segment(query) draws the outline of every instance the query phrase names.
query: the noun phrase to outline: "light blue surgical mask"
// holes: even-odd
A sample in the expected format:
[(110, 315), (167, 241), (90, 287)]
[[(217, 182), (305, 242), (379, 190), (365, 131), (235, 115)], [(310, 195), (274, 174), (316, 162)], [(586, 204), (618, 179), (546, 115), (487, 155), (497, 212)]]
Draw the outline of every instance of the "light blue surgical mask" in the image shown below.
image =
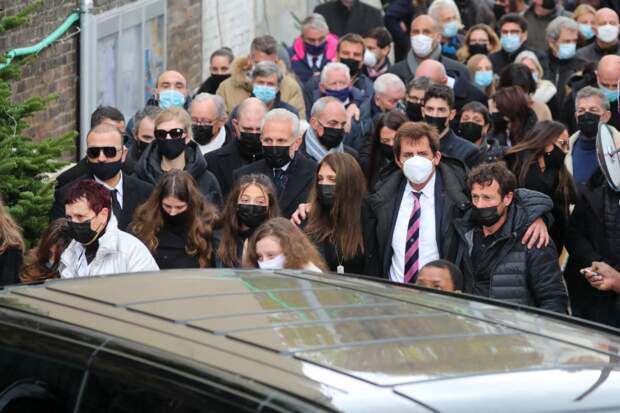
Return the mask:
[(576, 52), (576, 44), (572, 43), (560, 43), (559, 45), (558, 54), (558, 58), (562, 60), (566, 60), (571, 59), (575, 56)]
[(451, 38), (457, 35), (458, 29), (459, 29), (457, 20), (452, 20), (444, 25), (443, 32), (443, 36), (447, 38)]
[(599, 88), (602, 90), (606, 97), (608, 102), (611, 103), (618, 100), (619, 96), (619, 93), (617, 89), (614, 90), (610, 89), (604, 87), (599, 84)]
[(493, 79), (493, 72), (491, 71), (477, 71), (474, 76), (474, 80), (476, 84), (480, 87), (485, 88), (487, 87), (492, 83)]
[(507, 34), (501, 36), (501, 44), (504, 50), (509, 53), (512, 53), (519, 49), (521, 45), (521, 40), (519, 34)]
[(166, 109), (173, 107), (183, 107), (186, 98), (183, 94), (175, 90), (169, 89), (160, 92), (158, 101), (161, 108)]
[(539, 81), (539, 77), (536, 73), (532, 72), (531, 71), (532, 75), (532, 76), (535, 82), (538, 82)]
[(579, 24), (579, 29), (583, 36), (588, 40), (592, 39), (595, 35), (591, 26), (586, 24)]
[(276, 88), (270, 86), (258, 85), (254, 85), (253, 92), (254, 96), (266, 104), (272, 102), (276, 97), (277, 92)]

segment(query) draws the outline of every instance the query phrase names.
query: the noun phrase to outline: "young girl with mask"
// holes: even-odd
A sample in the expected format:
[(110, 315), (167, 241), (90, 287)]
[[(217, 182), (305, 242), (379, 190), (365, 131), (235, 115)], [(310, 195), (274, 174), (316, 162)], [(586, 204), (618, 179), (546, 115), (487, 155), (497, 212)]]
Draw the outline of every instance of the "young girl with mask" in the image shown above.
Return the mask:
[(287, 219), (283, 218), (273, 218), (260, 226), (248, 241), (248, 245), (243, 258), (243, 267), (258, 268), (265, 270), (298, 269), (321, 272), (327, 270), (327, 266), (316, 248), (304, 233)]
[(207, 201), (198, 189), (196, 183), (189, 173), (178, 170), (171, 170), (162, 176), (151, 195), (144, 204), (136, 210), (133, 221), (130, 227), (135, 235), (144, 242), (154, 257), (160, 269), (183, 268), (203, 268), (215, 266), (215, 252), (217, 248), (217, 243), (213, 235), (213, 227), (217, 217), (217, 208)]
[(217, 252), (217, 256), (222, 266), (231, 268), (240, 267), (244, 243), (263, 222), (280, 215), (275, 188), (267, 176), (260, 174), (249, 174), (241, 177), (229, 195), (225, 204), (220, 221), (221, 240)]

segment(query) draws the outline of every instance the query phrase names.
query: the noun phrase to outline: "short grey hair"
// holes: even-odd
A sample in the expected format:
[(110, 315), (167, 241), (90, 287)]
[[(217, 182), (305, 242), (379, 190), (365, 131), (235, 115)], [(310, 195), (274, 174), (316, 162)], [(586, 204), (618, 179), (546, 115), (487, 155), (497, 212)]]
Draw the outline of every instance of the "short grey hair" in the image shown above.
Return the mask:
[(304, 19), (301, 23), (301, 30), (302, 32), (308, 28), (315, 29), (325, 33), (329, 33), (329, 28), (327, 23), (324, 17), (320, 14), (316, 13), (312, 13)]
[(406, 89), (405, 85), (401, 79), (397, 75), (390, 73), (385, 73), (377, 78), (374, 83), (375, 94), (383, 94), (387, 93), (388, 89), (398, 89), (405, 93), (406, 93)]
[(300, 132), (300, 122), (299, 117), (286, 109), (280, 108), (276, 108), (278, 109), (273, 109), (266, 114), (261, 124), (261, 134), (263, 130), (265, 125), (269, 121), (285, 121), (290, 123), (291, 127), (292, 138), (295, 139), (299, 136)]
[(571, 18), (563, 16), (559, 16), (552, 20), (547, 27), (546, 32), (546, 39), (554, 41), (557, 41), (559, 38), (562, 30), (567, 30), (573, 32), (579, 32), (579, 26), (577, 22)]
[(346, 73), (347, 81), (350, 81), (351, 77), (350, 76), (350, 71), (349, 67), (344, 64), (340, 62), (330, 62), (322, 69), (320, 77), (320, 83), (323, 84), (326, 82), (327, 78), (329, 72), (339, 70)]
[(586, 86), (578, 91), (576, 95), (575, 106), (579, 100), (588, 98), (593, 97), (597, 97), (601, 102), (603, 109), (606, 111), (610, 110), (610, 105), (605, 95), (601, 89), (590, 86)]
[(346, 110), (344, 105), (341, 101), (334, 97), (330, 96), (326, 96), (318, 99), (313, 105), (311, 109), (311, 116), (314, 117), (319, 115), (325, 110), (328, 105), (333, 103), (341, 106), (343, 111)]
[(270, 61), (265, 61), (256, 63), (251, 73), (251, 78), (253, 82), (258, 77), (265, 77), (270, 76), (275, 74), (277, 78), (278, 85), (280, 85), (283, 79), (283, 73), (279, 66), (275, 63)]
[(431, 87), (432, 83), (432, 82), (428, 77), (424, 76), (420, 77), (415, 78), (408, 83), (406, 88), (407, 92), (411, 91), (412, 89), (415, 90), (422, 90), (425, 92)]
[(146, 118), (150, 118), (148, 119), (154, 120), (157, 115), (164, 110), (159, 106), (147, 105), (142, 109), (136, 112), (134, 116), (134, 130), (133, 128), (134, 135), (137, 135), (137, 130), (138, 132), (141, 122)]
[(438, 24), (440, 21), (440, 16), (441, 10), (446, 9), (451, 9), (455, 14), (458, 22), (462, 25), (462, 21), (459, 9), (453, 0), (434, 0), (428, 9), (428, 13)]
[(267, 106), (261, 101), (258, 98), (252, 97), (244, 99), (239, 105), (237, 112), (237, 121), (241, 121), (242, 117), (247, 113), (260, 113), (260, 115), (264, 117), (264, 116), (268, 111)]
[(191, 107), (195, 104), (203, 102), (212, 102), (216, 107), (218, 115), (218, 119), (226, 119), (227, 117), (226, 105), (222, 97), (218, 95), (215, 95), (203, 92), (198, 94), (193, 98), (189, 109), (189, 113), (191, 113)]

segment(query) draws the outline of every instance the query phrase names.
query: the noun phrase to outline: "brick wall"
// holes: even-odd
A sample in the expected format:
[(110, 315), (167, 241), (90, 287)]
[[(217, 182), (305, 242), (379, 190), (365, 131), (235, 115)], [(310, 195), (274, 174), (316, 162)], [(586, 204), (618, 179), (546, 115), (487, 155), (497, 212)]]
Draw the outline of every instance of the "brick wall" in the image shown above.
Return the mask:
[[(13, 97), (20, 102), (32, 96), (60, 95), (58, 99), (49, 103), (47, 109), (35, 115), (30, 121), (31, 127), (24, 133), (36, 140), (57, 136), (70, 131), (78, 130), (79, 76), (79, 36), (69, 36), (77, 31), (75, 24), (66, 35), (43, 51), (34, 59), (24, 65), (22, 79), (13, 85)], [(190, 88), (197, 88), (202, 81), (202, 33), (201, 20), (202, 0), (168, 0), (167, 55), (167, 65), (169, 69), (175, 69), (186, 75)], [(14, 48), (33, 45), (54, 31), (80, 2), (76, 0), (46, 0), (45, 4), (38, 12), (34, 13), (30, 22), (18, 28), (0, 35), (0, 53)], [(94, 4), (94, 13), (98, 14), (132, 2), (132, 0), (97, 0)], [(18, 2), (0, 1), (0, 16), (12, 15), (33, 0), (22, 0)]]

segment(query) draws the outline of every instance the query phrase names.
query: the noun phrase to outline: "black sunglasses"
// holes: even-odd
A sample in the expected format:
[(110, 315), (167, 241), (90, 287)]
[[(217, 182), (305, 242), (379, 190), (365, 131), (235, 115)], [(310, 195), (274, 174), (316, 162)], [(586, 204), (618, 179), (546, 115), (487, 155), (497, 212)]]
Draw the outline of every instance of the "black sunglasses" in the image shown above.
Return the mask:
[(105, 146), (107, 147), (87, 147), (86, 153), (89, 158), (99, 158), (101, 151), (103, 151), (105, 158), (113, 158), (117, 156), (118, 151), (122, 150), (122, 148), (111, 147)]
[(165, 138), (169, 135), (172, 139), (179, 139), (183, 137), (184, 132), (185, 132), (183, 128), (174, 128), (169, 130), (159, 129), (155, 129), (154, 134), (155, 138), (162, 140), (167, 139)]

